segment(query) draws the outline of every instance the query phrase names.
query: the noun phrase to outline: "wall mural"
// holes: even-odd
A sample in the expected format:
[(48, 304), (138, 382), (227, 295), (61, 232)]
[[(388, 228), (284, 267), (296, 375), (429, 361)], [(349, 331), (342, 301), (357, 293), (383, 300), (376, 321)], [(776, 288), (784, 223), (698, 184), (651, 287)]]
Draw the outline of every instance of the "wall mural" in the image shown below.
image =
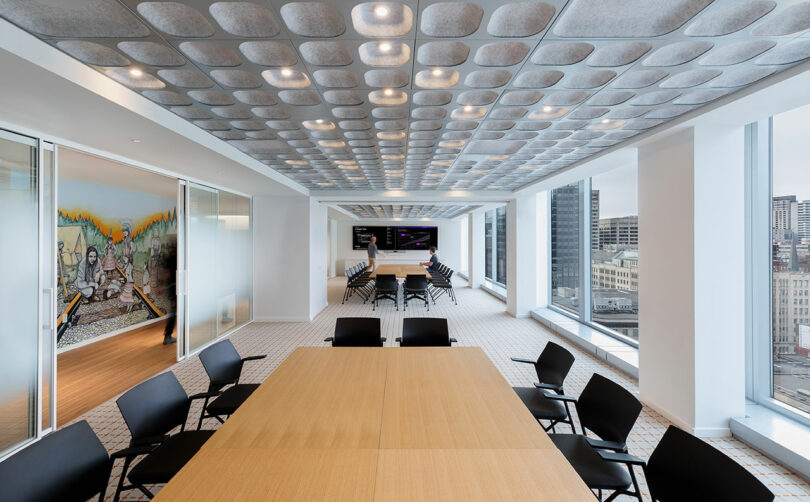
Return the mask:
[(63, 179), (59, 181), (57, 273), (57, 348), (61, 349), (101, 336), (126, 330), (151, 319), (174, 313), (174, 271), (176, 267), (177, 229), (176, 199), (83, 182)]

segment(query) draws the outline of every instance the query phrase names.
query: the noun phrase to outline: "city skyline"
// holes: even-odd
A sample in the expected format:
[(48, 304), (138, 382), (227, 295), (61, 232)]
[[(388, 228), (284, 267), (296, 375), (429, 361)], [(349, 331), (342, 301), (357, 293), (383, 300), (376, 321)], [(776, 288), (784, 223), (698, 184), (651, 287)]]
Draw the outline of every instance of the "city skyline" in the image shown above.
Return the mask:
[(773, 144), (772, 148), (773, 166), (773, 196), (780, 196), (795, 195), (798, 201), (810, 200), (810, 170), (806, 161), (810, 156), (810, 144), (807, 140), (807, 117), (810, 112), (810, 105), (808, 105), (773, 116)]

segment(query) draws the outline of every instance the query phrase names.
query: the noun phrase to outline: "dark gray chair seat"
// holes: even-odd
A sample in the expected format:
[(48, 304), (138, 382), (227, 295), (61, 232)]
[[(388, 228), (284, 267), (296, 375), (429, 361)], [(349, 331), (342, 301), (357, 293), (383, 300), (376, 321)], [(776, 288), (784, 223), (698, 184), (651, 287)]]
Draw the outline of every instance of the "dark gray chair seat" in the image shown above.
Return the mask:
[(214, 430), (201, 430), (199, 431), (188, 431), (169, 437), (139, 462), (130, 469), (128, 479), (137, 485), (158, 484), (167, 483), (197, 452), (210, 437), (214, 434)]
[(228, 388), (207, 405), (207, 412), (212, 415), (222, 416), (233, 414), (239, 406), (246, 401), (249, 396), (259, 387), (259, 384), (238, 384)]
[(597, 452), (587, 441), (585, 436), (570, 434), (553, 434), (549, 436), (554, 444), (563, 454), (588, 487), (593, 489), (624, 490), (631, 486), (632, 480), (627, 469), (620, 464), (604, 461)]
[(563, 421), (567, 419), (568, 413), (563, 402), (547, 399), (543, 391), (534, 387), (513, 387), (513, 389), (536, 419), (541, 420)]

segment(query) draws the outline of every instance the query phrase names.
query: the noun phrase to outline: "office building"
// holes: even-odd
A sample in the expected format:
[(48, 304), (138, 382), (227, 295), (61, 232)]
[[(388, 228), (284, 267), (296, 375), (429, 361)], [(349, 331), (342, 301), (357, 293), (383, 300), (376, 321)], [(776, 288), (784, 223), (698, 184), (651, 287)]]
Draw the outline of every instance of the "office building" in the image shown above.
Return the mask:
[(718, 492), (745, 501), (810, 499), (810, 183), (806, 167), (810, 152), (810, 0), (440, 1), (0, 0), (0, 456), (0, 500), (134, 500), (524, 500), (648, 500), (657, 479), (684, 488), (675, 461), (660, 478), (624, 464), (575, 432), (589, 431), (646, 463), (659, 443), (694, 459), (695, 492), (673, 498), (687, 500)]

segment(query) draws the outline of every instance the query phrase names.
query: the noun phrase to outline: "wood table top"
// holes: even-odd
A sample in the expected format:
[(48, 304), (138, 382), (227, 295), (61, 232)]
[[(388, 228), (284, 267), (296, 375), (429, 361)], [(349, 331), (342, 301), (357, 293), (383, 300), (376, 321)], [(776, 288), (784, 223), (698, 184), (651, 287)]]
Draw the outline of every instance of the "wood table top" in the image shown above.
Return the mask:
[(374, 271), (369, 275), (374, 278), (378, 273), (383, 275), (388, 274), (396, 275), (397, 278), (404, 278), (408, 275), (428, 275), (426, 268), (416, 264), (384, 264), (380, 265), (377, 265)]
[(477, 347), (352, 348), (300, 347), (289, 356), (157, 496), (157, 501), (272, 500), (350, 500), (354, 501), (427, 500), (540, 500), (591, 501), (594, 497), (481, 349)]

